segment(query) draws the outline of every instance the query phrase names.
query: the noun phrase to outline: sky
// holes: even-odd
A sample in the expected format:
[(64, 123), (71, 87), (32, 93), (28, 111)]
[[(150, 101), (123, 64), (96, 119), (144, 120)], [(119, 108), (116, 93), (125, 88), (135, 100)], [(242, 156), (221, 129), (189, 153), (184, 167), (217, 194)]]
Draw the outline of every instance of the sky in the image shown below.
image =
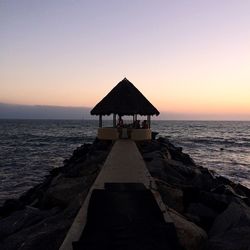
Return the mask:
[(183, 118), (250, 120), (250, 0), (244, 0), (153, 0), (81, 0), (0, 0), (0, 103), (31, 105), (81, 106), (92, 107), (98, 102), (120, 81), (125, 77), (133, 83), (161, 113), (183, 114)]

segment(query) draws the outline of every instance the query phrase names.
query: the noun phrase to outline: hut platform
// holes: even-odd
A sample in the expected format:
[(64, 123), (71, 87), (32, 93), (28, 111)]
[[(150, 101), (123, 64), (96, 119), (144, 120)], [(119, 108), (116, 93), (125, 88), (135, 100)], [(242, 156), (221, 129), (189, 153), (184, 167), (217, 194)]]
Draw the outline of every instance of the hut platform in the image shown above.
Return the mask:
[[(126, 243), (137, 244), (139, 240), (134, 237), (136, 231), (141, 231), (139, 237), (144, 239), (149, 238), (148, 233), (159, 236), (162, 235), (163, 242), (167, 237), (168, 232), (173, 241), (173, 223), (157, 190), (154, 180), (147, 169), (144, 161), (134, 141), (126, 139), (122, 139), (115, 142), (99, 174), (91, 188), (70, 229), (63, 243), (59, 250), (65, 250), (78, 249), (77, 244), (82, 241), (86, 250), (86, 241), (91, 241), (91, 244), (107, 244), (106, 240), (104, 236), (107, 231), (113, 231), (105, 224), (119, 223), (120, 229), (124, 222), (124, 217), (132, 216), (136, 220), (140, 218), (141, 228), (137, 228), (138, 224), (134, 225), (132, 231), (126, 233)], [(156, 230), (163, 231), (157, 234), (152, 232), (144, 230), (148, 219), (150, 228), (153, 228), (151, 224), (158, 225)], [(124, 235), (117, 236), (117, 231), (116, 236), (124, 239)], [(154, 242), (162, 240), (157, 237)], [(79, 242), (74, 245), (74, 249), (72, 245), (73, 242)], [(100, 228), (104, 228), (101, 233)], [(102, 247), (99, 249), (107, 249)], [(111, 239), (112, 243), (115, 240)]]

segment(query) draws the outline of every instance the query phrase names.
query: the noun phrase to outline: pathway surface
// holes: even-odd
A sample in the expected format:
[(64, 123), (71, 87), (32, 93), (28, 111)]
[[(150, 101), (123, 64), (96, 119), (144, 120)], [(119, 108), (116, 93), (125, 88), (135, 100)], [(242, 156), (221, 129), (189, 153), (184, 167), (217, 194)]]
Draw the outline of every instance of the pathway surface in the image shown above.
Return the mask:
[(116, 141), (103, 166), (102, 169), (91, 188), (68, 233), (60, 249), (61, 250), (72, 250), (72, 242), (78, 241), (84, 228), (86, 224), (87, 215), (87, 211), (89, 203), (89, 200), (94, 189), (104, 189), (104, 183), (140, 183), (144, 184), (147, 189), (151, 190), (163, 214), (164, 218), (167, 223), (172, 222), (167, 212), (159, 194), (156, 189), (155, 183), (147, 168), (143, 159), (134, 141), (130, 140), (119, 140)]

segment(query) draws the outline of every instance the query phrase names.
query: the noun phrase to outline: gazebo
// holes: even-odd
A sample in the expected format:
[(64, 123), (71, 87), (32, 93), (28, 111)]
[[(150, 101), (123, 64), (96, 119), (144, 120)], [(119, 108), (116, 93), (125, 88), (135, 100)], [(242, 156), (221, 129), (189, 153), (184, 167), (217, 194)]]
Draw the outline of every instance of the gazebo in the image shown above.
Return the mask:
[[(151, 116), (160, 114), (159, 112), (144, 96), (130, 81), (125, 78), (117, 84), (91, 111), (91, 115), (99, 115), (99, 121), (98, 138), (108, 140), (115, 140), (121, 138), (130, 138), (134, 140), (151, 140), (151, 131), (150, 127), (151, 123)], [(113, 127), (106, 128), (102, 126), (102, 116), (106, 115), (113, 115)], [(122, 120), (122, 116), (133, 116), (133, 123), (124, 125), (119, 124), (119, 127), (116, 121), (118, 115), (120, 121)], [(137, 115), (146, 116), (148, 117), (144, 122), (144, 126), (139, 128), (134, 124), (138, 124)]]

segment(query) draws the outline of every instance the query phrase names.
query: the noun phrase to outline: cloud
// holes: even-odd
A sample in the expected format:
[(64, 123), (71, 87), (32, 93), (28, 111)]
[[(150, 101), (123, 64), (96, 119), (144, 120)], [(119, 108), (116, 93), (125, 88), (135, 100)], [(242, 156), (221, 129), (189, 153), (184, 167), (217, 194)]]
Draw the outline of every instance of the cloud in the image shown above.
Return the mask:
[(22, 105), (8, 104), (0, 103), (0, 119), (92, 119), (94, 118), (90, 116), (90, 108), (84, 107), (74, 107), (52, 106), (30, 105)]

